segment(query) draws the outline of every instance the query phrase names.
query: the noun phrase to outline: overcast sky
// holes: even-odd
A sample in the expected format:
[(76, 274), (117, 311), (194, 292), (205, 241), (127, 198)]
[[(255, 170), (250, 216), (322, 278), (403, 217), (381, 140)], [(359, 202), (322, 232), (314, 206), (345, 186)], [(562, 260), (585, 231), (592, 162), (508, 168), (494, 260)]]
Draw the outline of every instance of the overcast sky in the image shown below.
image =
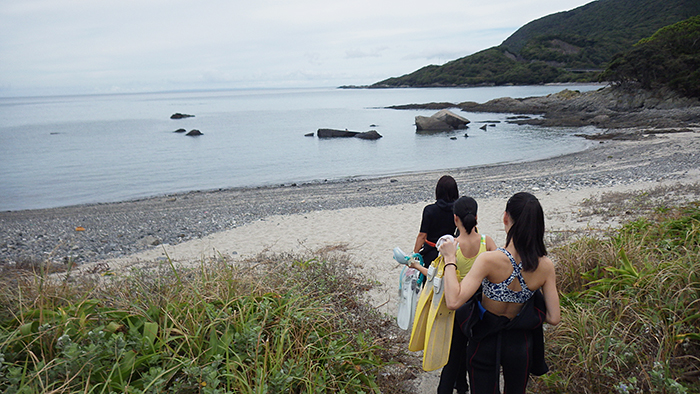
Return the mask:
[(570, 10), (590, 2), (586, 0), (356, 0), (348, 1), (320, 0), (273, 1), (259, 0), (0, 0), (0, 96), (125, 92), (263, 87), (314, 87), (370, 84), (389, 77), (403, 75), (429, 64), (441, 64), (499, 44), (520, 27), (528, 22), (556, 12)]

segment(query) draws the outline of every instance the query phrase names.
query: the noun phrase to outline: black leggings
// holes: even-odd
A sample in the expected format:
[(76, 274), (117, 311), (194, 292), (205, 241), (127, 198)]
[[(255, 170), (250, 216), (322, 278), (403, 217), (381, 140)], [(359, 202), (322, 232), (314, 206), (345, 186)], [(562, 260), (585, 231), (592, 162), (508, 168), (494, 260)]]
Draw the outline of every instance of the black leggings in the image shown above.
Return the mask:
[(495, 393), (500, 393), (499, 382), (500, 366), (502, 366), (505, 385), (504, 394), (520, 394), (525, 392), (529, 376), (529, 357), (532, 353), (533, 347), (532, 330), (503, 330), (487, 336), (479, 341), (471, 340), (467, 347), (468, 368), (472, 394)]
[(466, 377), (467, 371), (466, 356), (467, 338), (462, 332), (456, 320), (455, 321), (453, 331), (449, 357), (448, 361), (441, 371), (440, 380), (437, 390), (437, 394), (453, 394), (455, 387), (458, 393), (466, 393), (468, 389), (467, 379)]

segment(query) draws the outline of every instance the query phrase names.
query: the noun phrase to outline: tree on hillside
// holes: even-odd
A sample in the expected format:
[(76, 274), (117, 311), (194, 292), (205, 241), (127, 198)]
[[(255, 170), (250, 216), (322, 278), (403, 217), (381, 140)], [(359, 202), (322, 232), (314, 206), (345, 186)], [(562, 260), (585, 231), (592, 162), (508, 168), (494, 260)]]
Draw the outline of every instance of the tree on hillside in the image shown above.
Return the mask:
[(666, 86), (684, 95), (691, 97), (700, 97), (700, 15), (658, 30), (652, 37), (641, 40), (629, 51), (615, 55), (607, 68), (601, 76), (601, 80), (609, 81), (615, 84), (638, 84), (647, 89), (658, 88)]
[(441, 66), (433, 65), (424, 67), (409, 74), (377, 82), (371, 87), (388, 87), (409, 86), (418, 87), (441, 86), (461, 86), (515, 84), (536, 84), (554, 82), (578, 82), (597, 81), (601, 70), (610, 62), (614, 54), (627, 50), (636, 42), (663, 27), (700, 14), (700, 0), (596, 0), (575, 9), (546, 16), (524, 25), (499, 45), (447, 63)]

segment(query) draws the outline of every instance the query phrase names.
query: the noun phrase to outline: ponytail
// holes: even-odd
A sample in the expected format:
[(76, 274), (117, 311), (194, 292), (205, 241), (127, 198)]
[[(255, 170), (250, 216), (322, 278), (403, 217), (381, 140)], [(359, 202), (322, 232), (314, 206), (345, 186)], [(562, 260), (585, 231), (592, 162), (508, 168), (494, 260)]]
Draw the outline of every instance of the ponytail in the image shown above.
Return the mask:
[(508, 232), (506, 240), (506, 247), (512, 241), (515, 248), (521, 258), (524, 271), (533, 271), (537, 269), (540, 257), (548, 255), (544, 243), (544, 216), (542, 208), (536, 197), (528, 193), (520, 192), (512, 196), (509, 200), (506, 206), (506, 210), (513, 222), (511, 227)]
[(473, 198), (464, 196), (455, 201), (453, 208), (453, 213), (459, 218), (467, 233), (470, 234), (477, 224), (477, 220), (476, 217), (478, 208), (478, 204)]

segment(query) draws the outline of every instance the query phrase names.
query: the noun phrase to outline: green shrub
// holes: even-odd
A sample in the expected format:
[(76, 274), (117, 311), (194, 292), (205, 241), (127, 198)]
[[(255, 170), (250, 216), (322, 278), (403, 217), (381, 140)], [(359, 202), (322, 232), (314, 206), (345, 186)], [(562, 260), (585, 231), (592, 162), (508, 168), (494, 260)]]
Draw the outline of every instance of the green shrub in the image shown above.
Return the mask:
[(584, 393), (612, 392), (669, 393), (697, 392), (700, 388), (696, 376), (700, 368), (700, 262), (700, 208), (697, 203), (681, 208), (660, 210), (651, 216), (628, 223), (608, 239), (582, 239), (555, 251), (559, 261), (557, 268), (562, 290), (562, 323), (547, 332), (549, 364), (555, 372), (539, 382), (540, 388), (549, 392)]
[[(370, 283), (348, 270), (348, 265), (326, 260), (265, 260), (242, 267), (219, 261), (203, 264), (197, 269), (169, 269), (138, 271), (124, 277), (116, 275), (101, 283), (96, 282), (86, 286), (70, 285), (54, 278), (29, 275), (17, 283), (14, 290), (5, 294), (6, 307), (14, 317), (0, 323), (0, 390), (7, 393), (225, 393), (333, 392), (362, 393), (377, 391), (377, 372), (384, 364), (370, 327), (373, 319), (380, 319), (360, 303), (358, 295)], [(355, 322), (357, 312), (367, 320), (363, 323)]]

